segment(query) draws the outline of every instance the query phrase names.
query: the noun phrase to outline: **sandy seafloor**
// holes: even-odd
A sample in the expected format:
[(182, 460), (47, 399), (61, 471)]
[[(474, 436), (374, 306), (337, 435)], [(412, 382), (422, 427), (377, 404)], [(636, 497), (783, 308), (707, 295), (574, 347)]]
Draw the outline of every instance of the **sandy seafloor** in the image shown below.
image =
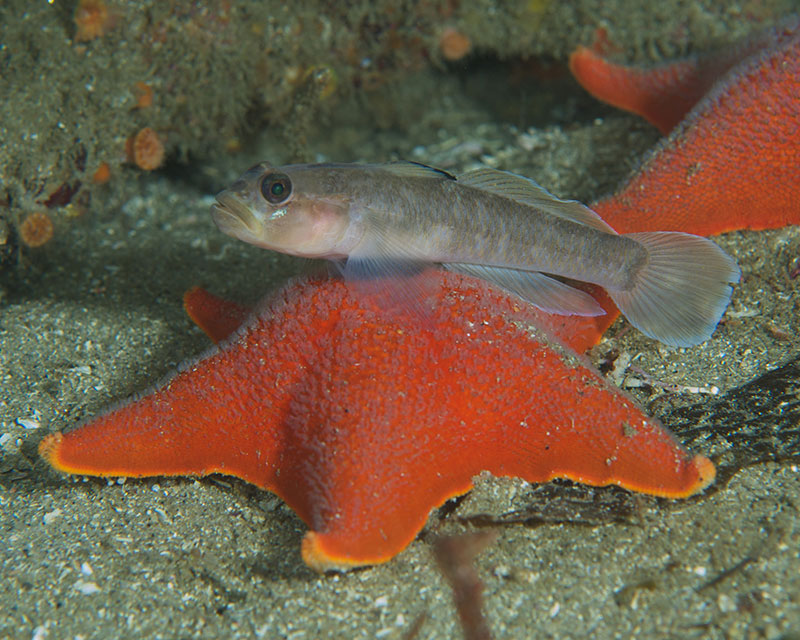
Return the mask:
[[(519, 484), (487, 480), (449, 516), (433, 515), (424, 535), (388, 564), (343, 575), (318, 575), (305, 567), (298, 552), (305, 525), (274, 496), (230, 479), (75, 480), (55, 473), (36, 457), (36, 447), (44, 435), (95, 414), (110, 402), (147, 388), (185, 359), (206, 349), (209, 341), (182, 313), (181, 295), (196, 283), (237, 300), (252, 301), (303, 268), (297, 261), (249, 247), (220, 235), (208, 217), (209, 197), (257, 158), (281, 161), (281, 151), (267, 136), (259, 150), (212, 165), (167, 171), (131, 185), (125, 197), (112, 198), (38, 253), (25, 255), (22, 269), (3, 275), (4, 296), (0, 302), (0, 531), (0, 638), (405, 638), (418, 617), (425, 615), (417, 638), (461, 638), (450, 590), (435, 565), (429, 533), (469, 531), (458, 516), (525, 508), (528, 490)], [(676, 502), (642, 498), (636, 516), (624, 523), (505, 525), (476, 563), (485, 584), (485, 610), (497, 638), (800, 638), (800, 474), (795, 460), (746, 466), (704, 497)], [(592, 200), (616, 183), (659, 136), (635, 119), (602, 107), (568, 127), (514, 128), (457, 93), (457, 86), (436, 81), (441, 91), (431, 98), (431, 117), (403, 136), (333, 123), (316, 143), (323, 160), (381, 160), (402, 155), (459, 171), (485, 161), (526, 173), (560, 195)], [(798, 284), (786, 275), (800, 245), (800, 229), (733, 233), (718, 239), (741, 263), (743, 274), (722, 328), (705, 345), (685, 350), (662, 347), (617, 324), (593, 354), (597, 361), (613, 350), (632, 356), (635, 365), (659, 382), (729, 391), (799, 355), (796, 291)], [(713, 396), (638, 387), (639, 398), (659, 416), (666, 408), (710, 401)], [(643, 376), (631, 369), (617, 379), (630, 386)]]

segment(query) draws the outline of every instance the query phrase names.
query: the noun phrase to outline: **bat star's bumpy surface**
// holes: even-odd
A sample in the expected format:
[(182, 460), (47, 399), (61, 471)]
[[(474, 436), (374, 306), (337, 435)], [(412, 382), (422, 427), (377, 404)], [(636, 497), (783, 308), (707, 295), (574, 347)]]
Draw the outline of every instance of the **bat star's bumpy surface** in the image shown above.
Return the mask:
[[(472, 477), (483, 470), (538, 482), (561, 476), (594, 485), (613, 484), (659, 496), (680, 497), (696, 493), (714, 480), (714, 466), (703, 456), (690, 457), (662, 425), (647, 416), (626, 396), (609, 385), (577, 355), (529, 329), (533, 317), (521, 302), (468, 277), (435, 272), (430, 314), (422, 323), (417, 312), (382, 310), (338, 280), (300, 280), (272, 297), (214, 352), (176, 374), (157, 391), (96, 418), (74, 430), (49, 436), (41, 443), (41, 454), (56, 468), (67, 472), (103, 476), (201, 475), (224, 472), (279, 494), (311, 528), (301, 545), (305, 561), (317, 570), (340, 569), (386, 561), (406, 547), (423, 527), (431, 508), (472, 488)], [(216, 339), (225, 335), (243, 310), (232, 306), (219, 326), (212, 317), (226, 305), (197, 290), (186, 301), (190, 313)]]
[[(650, 70), (614, 65), (581, 48), (573, 56), (573, 70), (581, 83), (590, 88), (603, 87), (598, 96), (615, 104), (624, 98), (629, 82), (635, 82), (648, 103), (673, 116), (662, 129), (672, 131), (645, 160), (637, 172), (615, 195), (591, 205), (603, 219), (620, 233), (650, 230), (673, 230), (706, 236), (739, 229), (765, 229), (800, 223), (800, 142), (800, 21), (794, 20), (759, 34), (745, 43), (699, 60), (682, 60)], [(647, 106), (635, 110), (653, 121)], [(691, 103), (711, 87), (695, 106)], [(678, 76), (682, 82), (671, 83)]]
[[(685, 59), (647, 69), (613, 64), (597, 52), (582, 46), (573, 54), (570, 65), (579, 82), (598, 98), (639, 113), (669, 134), (651, 151), (630, 179), (613, 194), (590, 206), (619, 233), (666, 229), (708, 236), (741, 229), (769, 229), (800, 223), (800, 65), (800, 21), (792, 20), (759, 34), (741, 44), (707, 56)], [(582, 352), (593, 345), (619, 314), (600, 289), (591, 290), (608, 312), (596, 318), (564, 317), (543, 320), (575, 349)]]

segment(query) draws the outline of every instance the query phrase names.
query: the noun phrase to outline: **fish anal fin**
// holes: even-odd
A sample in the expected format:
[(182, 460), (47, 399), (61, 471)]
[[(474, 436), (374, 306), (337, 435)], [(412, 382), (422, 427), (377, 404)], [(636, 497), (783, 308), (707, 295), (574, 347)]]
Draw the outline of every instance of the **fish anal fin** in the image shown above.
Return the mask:
[(606, 313), (602, 306), (589, 294), (539, 272), (459, 263), (450, 263), (442, 265), (448, 270), (480, 278), (519, 296), (543, 311), (558, 315), (599, 316)]

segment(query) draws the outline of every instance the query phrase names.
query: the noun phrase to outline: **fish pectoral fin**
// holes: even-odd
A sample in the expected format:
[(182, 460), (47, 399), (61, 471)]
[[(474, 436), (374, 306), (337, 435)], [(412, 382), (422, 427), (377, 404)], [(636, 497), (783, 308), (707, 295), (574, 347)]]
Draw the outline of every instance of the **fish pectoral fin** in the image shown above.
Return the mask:
[(531, 179), (515, 174), (488, 168), (482, 168), (465, 173), (457, 178), (459, 183), (489, 192), (541, 210), (554, 216), (610, 233), (616, 233), (600, 216), (587, 206), (575, 200), (563, 200), (558, 198)]
[(501, 288), (517, 295), (545, 312), (562, 315), (597, 316), (604, 315), (605, 311), (595, 299), (587, 293), (539, 272), (461, 263), (449, 263), (441, 265), (449, 270), (483, 279)]

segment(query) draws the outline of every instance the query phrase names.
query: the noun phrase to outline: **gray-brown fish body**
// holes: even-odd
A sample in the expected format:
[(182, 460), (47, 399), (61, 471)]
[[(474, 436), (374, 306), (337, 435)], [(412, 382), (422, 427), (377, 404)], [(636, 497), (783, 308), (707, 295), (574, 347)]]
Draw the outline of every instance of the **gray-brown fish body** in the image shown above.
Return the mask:
[(487, 168), (455, 176), (415, 163), (293, 165), (277, 169), (264, 162), (252, 168), (218, 197), (211, 214), (221, 231), (252, 244), (298, 256), (346, 260), (345, 277), (360, 278), (386, 274), (410, 264), (440, 263), (447, 268), (481, 277), (514, 292), (546, 311), (563, 314), (598, 315), (605, 313), (592, 297), (550, 275), (594, 283), (604, 287), (628, 320), (646, 334), (670, 345), (689, 346), (709, 338), (729, 302), (732, 282), (739, 280), (738, 266), (716, 244), (704, 238), (680, 233), (660, 232), (619, 235), (589, 209), (578, 202), (559, 200), (527, 178)]

